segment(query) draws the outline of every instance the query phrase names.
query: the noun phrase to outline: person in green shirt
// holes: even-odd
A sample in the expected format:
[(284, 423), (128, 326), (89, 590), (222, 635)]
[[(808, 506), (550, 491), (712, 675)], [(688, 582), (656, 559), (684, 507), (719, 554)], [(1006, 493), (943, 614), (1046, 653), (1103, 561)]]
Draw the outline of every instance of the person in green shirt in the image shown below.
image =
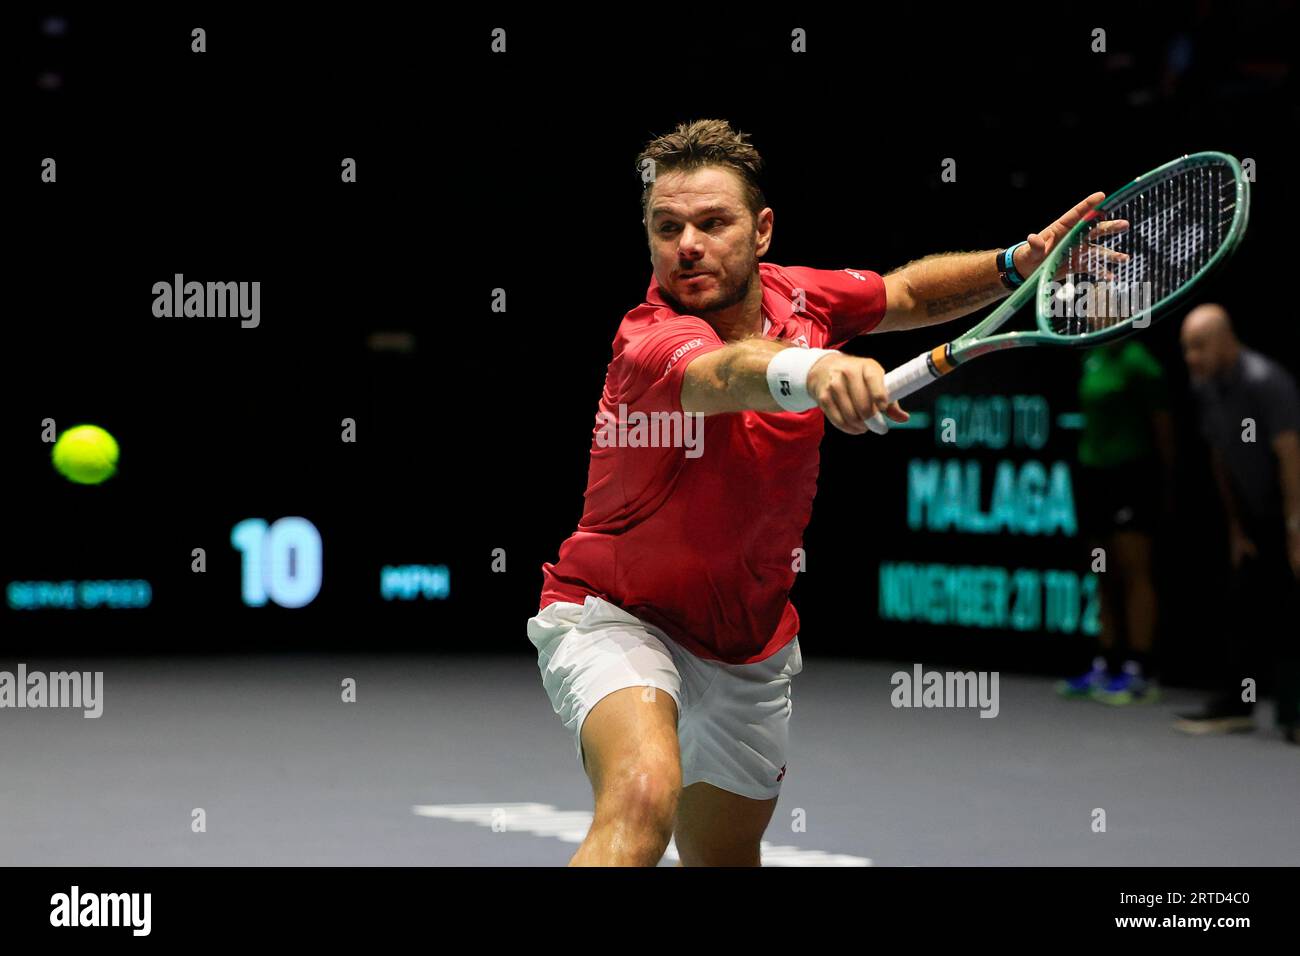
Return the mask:
[(1162, 518), (1169, 517), (1174, 466), (1172, 421), (1164, 371), (1148, 350), (1134, 338), (1094, 349), (1084, 354), (1079, 396), (1084, 422), (1079, 448), (1078, 493), (1080, 528), (1091, 549), (1103, 548), (1106, 570), (1098, 575), (1101, 603), (1101, 631), (1091, 671), (1057, 685), (1064, 696), (1085, 697), (1116, 705), (1156, 699), (1153, 656), (1158, 608), (1152, 557), (1155, 532)]

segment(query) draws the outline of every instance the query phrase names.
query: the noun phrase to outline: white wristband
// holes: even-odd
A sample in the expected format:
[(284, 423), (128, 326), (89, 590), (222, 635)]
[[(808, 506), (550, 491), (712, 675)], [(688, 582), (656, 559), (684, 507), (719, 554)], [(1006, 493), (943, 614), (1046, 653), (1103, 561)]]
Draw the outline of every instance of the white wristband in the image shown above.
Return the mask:
[(766, 377), (771, 395), (782, 409), (793, 412), (801, 412), (817, 407), (817, 402), (809, 394), (806, 387), (808, 372), (819, 359), (834, 350), (791, 347), (780, 351), (770, 361), (766, 370)]

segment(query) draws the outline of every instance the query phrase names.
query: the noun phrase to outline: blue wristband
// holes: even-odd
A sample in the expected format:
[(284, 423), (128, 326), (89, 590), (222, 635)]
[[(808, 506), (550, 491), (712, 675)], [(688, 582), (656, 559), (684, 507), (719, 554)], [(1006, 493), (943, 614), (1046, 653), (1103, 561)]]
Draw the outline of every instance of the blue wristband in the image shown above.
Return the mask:
[(1002, 258), (1002, 270), (1012, 287), (1018, 286), (1024, 282), (1024, 278), (1020, 276), (1014, 265), (1014, 252), (1022, 246), (1027, 244), (1027, 239), (1005, 249)]

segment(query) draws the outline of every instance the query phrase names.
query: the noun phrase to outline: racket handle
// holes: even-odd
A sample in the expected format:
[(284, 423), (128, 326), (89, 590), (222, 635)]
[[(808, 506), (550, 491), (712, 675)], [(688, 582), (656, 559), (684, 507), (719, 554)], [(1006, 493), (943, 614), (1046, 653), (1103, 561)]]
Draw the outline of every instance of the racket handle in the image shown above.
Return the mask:
[[(891, 402), (900, 400), (919, 390), (942, 375), (952, 367), (944, 356), (946, 346), (932, 351), (928, 351), (886, 373), (884, 381), (885, 388)], [(869, 430), (877, 434), (883, 434), (889, 430), (884, 414), (878, 412), (865, 422)], [(935, 351), (941, 355), (940, 360), (945, 367), (941, 370), (936, 365), (934, 357)]]

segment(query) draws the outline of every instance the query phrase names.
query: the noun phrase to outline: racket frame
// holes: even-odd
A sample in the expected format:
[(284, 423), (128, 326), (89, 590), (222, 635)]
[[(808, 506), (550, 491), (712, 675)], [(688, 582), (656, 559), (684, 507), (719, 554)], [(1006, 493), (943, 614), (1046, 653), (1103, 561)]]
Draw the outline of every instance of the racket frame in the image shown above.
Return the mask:
[[(1244, 237), (1249, 215), (1249, 184), (1236, 157), (1220, 152), (1209, 151), (1183, 155), (1140, 176), (1110, 196), (1087, 214), (1051, 249), (1043, 263), (993, 312), (960, 336), (888, 372), (885, 383), (891, 401), (899, 400), (926, 386), (971, 359), (997, 351), (1030, 346), (1092, 347), (1120, 339), (1151, 323), (1136, 326), (1136, 319), (1149, 315), (1152, 320), (1171, 309), (1205, 276), (1235, 251)], [(1218, 161), (1226, 162), (1233, 171), (1236, 191), (1233, 221), (1215, 254), (1186, 282), (1171, 295), (1114, 327), (1078, 336), (1063, 335), (1050, 329), (1054, 279), (1062, 260), (1105, 213), (1162, 178), (1166, 178), (1189, 166)], [(992, 334), (1030, 302), (1034, 298), (1037, 329)], [(879, 412), (866, 422), (871, 430), (880, 434), (887, 430), (886, 418)]]
[[(1236, 250), (1244, 236), (1249, 214), (1249, 185), (1236, 158), (1222, 152), (1201, 152), (1182, 156), (1138, 177), (1106, 199), (1082, 218), (1050, 252), (1045, 260), (1010, 297), (981, 322), (948, 344), (946, 348), (949, 363), (954, 366), (975, 357), (1008, 348), (1044, 345), (1090, 347), (1123, 337), (1146, 325), (1136, 326), (1135, 320), (1149, 314), (1153, 320), (1171, 309), (1205, 276)], [(1056, 273), (1063, 259), (1104, 214), (1160, 179), (1167, 178), (1188, 167), (1213, 161), (1223, 161), (1233, 170), (1236, 192), (1234, 216), (1226, 236), (1212, 257), (1185, 283), (1172, 294), (1144, 311), (1110, 328), (1079, 336), (1062, 335), (1051, 330), (1050, 323)], [(1035, 299), (1037, 329), (991, 335), (1024, 306), (1031, 297)]]

